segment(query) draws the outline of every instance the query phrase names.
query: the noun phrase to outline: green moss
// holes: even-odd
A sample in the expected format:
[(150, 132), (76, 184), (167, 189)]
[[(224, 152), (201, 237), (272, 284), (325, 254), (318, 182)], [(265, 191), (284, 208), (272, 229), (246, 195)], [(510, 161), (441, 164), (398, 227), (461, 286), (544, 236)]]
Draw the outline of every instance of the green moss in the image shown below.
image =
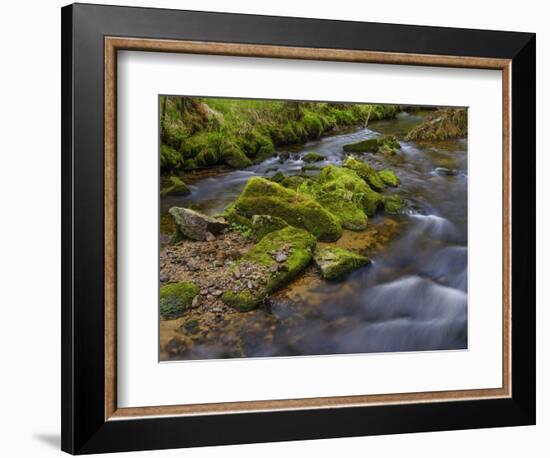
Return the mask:
[(389, 152), (395, 152), (396, 149), (400, 149), (401, 147), (395, 136), (389, 135), (390, 136), (379, 137), (367, 139), (359, 142), (344, 145), (343, 147), (344, 151), (354, 153), (360, 153), (369, 152), (373, 153), (382, 152), (388, 153)]
[(378, 139), (374, 138), (370, 138), (372, 139), (367, 139), (359, 142), (343, 145), (344, 151), (353, 153), (357, 153), (372, 152), (374, 153), (378, 151), (379, 146)]
[(287, 188), (294, 189), (292, 190), (297, 190), (300, 185), (304, 182), (308, 180), (306, 177), (298, 175), (294, 175), (292, 176), (288, 176), (284, 178), (281, 182), (281, 186), (282, 185)]
[(282, 219), (274, 216), (266, 215), (254, 215), (251, 220), (252, 228), (252, 232), (255, 239), (259, 241), (266, 235), (270, 233), (284, 228), (289, 225)]
[(227, 145), (222, 152), (222, 157), (224, 162), (228, 165), (233, 168), (244, 168), (252, 165), (252, 161), (235, 145)]
[(400, 180), (398, 176), (392, 171), (388, 169), (384, 169), (379, 171), (378, 174), (382, 181), (387, 185), (392, 187), (396, 187), (400, 184)]
[(279, 171), (278, 170), (270, 179), (269, 177), (270, 181), (272, 181), (278, 183), (280, 183), (284, 181), (286, 177), (283, 172)]
[(162, 189), (160, 193), (161, 197), (164, 197), (170, 195), (177, 195), (181, 196), (190, 194), (191, 192), (183, 180), (176, 176), (171, 176), (169, 179), (170, 185)]
[(384, 182), (374, 168), (368, 164), (358, 160), (351, 156), (350, 156), (344, 161), (343, 166), (350, 169), (354, 171), (362, 178), (366, 181), (373, 190), (378, 191), (384, 191), (386, 186), (385, 186)]
[(333, 241), (338, 239), (341, 235), (342, 229), (338, 219), (313, 199), (306, 195), (294, 191), (278, 184), (262, 178), (255, 177), (250, 179), (234, 205), (234, 211), (240, 215), (250, 219), (254, 215), (269, 215), (281, 218), (291, 225), (308, 230), (320, 240)]
[(385, 136), (378, 139), (379, 147), (381, 148), (385, 147), (386, 148), (395, 150), (401, 148), (401, 146), (397, 139), (394, 135), (387, 135), (389, 136)]
[(437, 141), (455, 138), (467, 137), (467, 109), (441, 109), (432, 113), (419, 125), (413, 128), (406, 136), (406, 141)]
[[(239, 267), (243, 270), (254, 270), (254, 277), (259, 277), (257, 286), (252, 289), (241, 288), (237, 291), (238, 282), (222, 294), (222, 300), (228, 305), (242, 311), (248, 311), (258, 306), (268, 295), (286, 284), (304, 269), (312, 259), (312, 252), (316, 243), (315, 237), (306, 231), (290, 226), (270, 233), (265, 236), (243, 257), (237, 262), (235, 268)], [(277, 261), (275, 254), (284, 254), (284, 262)]]
[(363, 256), (359, 255), (347, 250), (335, 247), (325, 247), (316, 250), (314, 257), (316, 265), (320, 268), (323, 278), (330, 280), (336, 280), (341, 278), (356, 269), (370, 262), (370, 260)]
[(384, 210), (389, 213), (398, 213), (399, 211), (407, 206), (407, 202), (400, 196), (396, 194), (390, 194), (392, 195), (384, 196), (383, 200)]
[(336, 197), (338, 196), (341, 200), (347, 200), (352, 202), (359, 206), (368, 216), (373, 215), (382, 204), (382, 198), (380, 194), (372, 190), (370, 186), (354, 171), (346, 168), (342, 168), (331, 165), (323, 169), (318, 178), (324, 192), (331, 193)]
[(363, 124), (370, 120), (392, 117), (400, 110), (399, 106), (389, 105), (351, 104), (316, 102), (304, 102), (240, 99), (204, 98), (165, 96), (160, 98), (161, 158), (161, 169), (164, 174), (183, 169), (192, 170), (223, 164), (233, 167), (246, 167), (248, 162), (245, 158), (257, 162), (275, 153), (275, 146), (289, 145), (319, 138), (335, 128)]
[(162, 170), (175, 170), (179, 168), (182, 162), (182, 156), (180, 152), (170, 146), (165, 144), (161, 144), (160, 149), (160, 165)]
[(170, 283), (165, 285), (160, 288), (160, 315), (164, 318), (175, 318), (182, 315), (186, 309), (190, 307), (195, 296), (199, 295), (199, 288), (193, 282), (181, 282), (177, 283)]
[(314, 152), (310, 152), (305, 154), (302, 158), (303, 161), (307, 163), (317, 162), (325, 160), (324, 156)]

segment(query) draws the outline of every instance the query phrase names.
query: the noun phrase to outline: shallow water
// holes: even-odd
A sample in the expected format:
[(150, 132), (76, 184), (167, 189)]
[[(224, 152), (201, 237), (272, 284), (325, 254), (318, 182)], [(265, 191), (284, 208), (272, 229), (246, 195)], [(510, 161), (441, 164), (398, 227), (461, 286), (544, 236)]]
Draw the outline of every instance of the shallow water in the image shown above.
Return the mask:
[[(369, 127), (315, 141), (290, 150), (290, 159), (280, 162), (277, 156), (248, 168), (198, 180), (191, 185), (192, 195), (162, 199), (161, 205), (161, 221), (167, 222), (166, 211), (174, 205), (191, 207), (212, 215), (220, 212), (238, 196), (248, 179), (254, 176), (271, 176), (278, 171), (288, 174), (301, 173), (303, 154), (313, 151), (325, 156), (325, 160), (314, 165), (341, 164), (345, 157), (342, 145), (378, 135), (395, 134), (403, 147), (394, 157), (366, 153), (362, 158), (377, 168), (391, 167), (401, 179), (401, 184), (394, 192), (405, 195), (410, 205), (401, 215), (390, 216), (400, 229), (399, 235), (390, 240), (381, 250), (364, 249), (374, 262), (354, 272), (337, 284), (320, 281), (312, 268), (286, 290), (276, 295), (268, 306), (240, 317), (238, 326), (221, 332), (241, 332), (241, 356), (259, 356), (460, 349), (467, 348), (467, 145), (466, 139), (433, 143), (404, 142), (405, 133), (423, 118), (421, 114), (402, 112), (396, 119), (373, 122)], [(218, 341), (201, 344), (186, 352), (181, 358), (217, 358), (235, 354)], [(361, 235), (352, 235), (354, 249), (361, 248)], [(371, 217), (370, 224), (375, 226), (388, 216)]]

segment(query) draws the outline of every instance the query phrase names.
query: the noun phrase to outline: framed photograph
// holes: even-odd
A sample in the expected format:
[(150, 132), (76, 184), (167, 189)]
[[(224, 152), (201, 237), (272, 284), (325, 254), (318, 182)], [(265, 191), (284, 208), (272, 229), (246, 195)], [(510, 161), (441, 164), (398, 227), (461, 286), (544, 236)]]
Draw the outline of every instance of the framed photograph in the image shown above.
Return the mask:
[(76, 4), (62, 8), (62, 449), (77, 454), (535, 424), (535, 34), (525, 33)]

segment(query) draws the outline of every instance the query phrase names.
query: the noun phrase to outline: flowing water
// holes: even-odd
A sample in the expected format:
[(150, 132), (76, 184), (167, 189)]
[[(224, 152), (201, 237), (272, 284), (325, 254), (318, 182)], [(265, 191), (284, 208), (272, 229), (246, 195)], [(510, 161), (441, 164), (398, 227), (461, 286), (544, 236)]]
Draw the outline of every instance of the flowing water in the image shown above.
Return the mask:
[[(203, 178), (191, 183), (192, 195), (166, 198), (161, 201), (161, 229), (170, 231), (167, 210), (174, 205), (191, 207), (211, 215), (220, 212), (238, 196), (248, 179), (254, 176), (270, 177), (279, 170), (286, 174), (301, 173), (303, 153), (314, 151), (324, 156), (325, 160), (314, 165), (341, 164), (345, 158), (342, 145), (379, 135), (394, 134), (400, 140), (401, 148), (394, 157), (367, 153), (361, 158), (377, 168), (392, 168), (401, 179), (401, 185), (394, 191), (406, 197), (410, 206), (402, 214), (391, 216), (401, 231), (371, 257), (373, 263), (351, 273), (346, 279), (335, 283), (320, 281), (316, 275), (306, 275), (282, 293), (275, 295), (269, 306), (242, 316), (240, 329), (256, 329), (253, 333), (243, 332), (241, 348), (246, 356), (300, 355), (369, 352), (467, 349), (467, 139), (421, 144), (403, 141), (405, 134), (422, 119), (422, 114), (402, 112), (395, 119), (373, 122), (368, 127), (329, 137), (287, 150), (291, 156), (282, 162), (276, 156), (248, 168)], [(215, 358), (226, 354), (222, 343), (209, 342), (195, 349), (187, 357)], [(389, 217), (381, 215), (370, 219), (372, 225)], [(356, 246), (361, 243), (361, 233), (350, 233), (357, 238)]]

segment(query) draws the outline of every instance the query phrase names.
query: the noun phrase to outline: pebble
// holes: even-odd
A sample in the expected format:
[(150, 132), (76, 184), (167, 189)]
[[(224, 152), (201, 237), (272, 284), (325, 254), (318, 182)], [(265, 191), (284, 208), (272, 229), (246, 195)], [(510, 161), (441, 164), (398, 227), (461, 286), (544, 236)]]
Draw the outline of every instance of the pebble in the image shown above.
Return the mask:
[(218, 296), (222, 295), (222, 291), (220, 290), (216, 290), (211, 293), (211, 294), (216, 297), (220, 297)]
[(200, 292), (201, 295), (206, 295), (208, 294), (208, 290), (206, 289), (202, 289)]
[(239, 268), (237, 266), (234, 271), (234, 276), (237, 280), (238, 279), (241, 277), (241, 273)]
[(205, 235), (206, 241), (212, 242), (211, 241), (217, 240), (216, 239), (216, 238), (212, 233), (208, 232), (207, 231)]
[(198, 295), (193, 298), (193, 300), (191, 306), (192, 307), (194, 308), (198, 306), (200, 302), (200, 295)]
[(275, 260), (280, 263), (286, 261), (288, 257), (286, 254), (282, 253), (277, 253), (275, 257)]

